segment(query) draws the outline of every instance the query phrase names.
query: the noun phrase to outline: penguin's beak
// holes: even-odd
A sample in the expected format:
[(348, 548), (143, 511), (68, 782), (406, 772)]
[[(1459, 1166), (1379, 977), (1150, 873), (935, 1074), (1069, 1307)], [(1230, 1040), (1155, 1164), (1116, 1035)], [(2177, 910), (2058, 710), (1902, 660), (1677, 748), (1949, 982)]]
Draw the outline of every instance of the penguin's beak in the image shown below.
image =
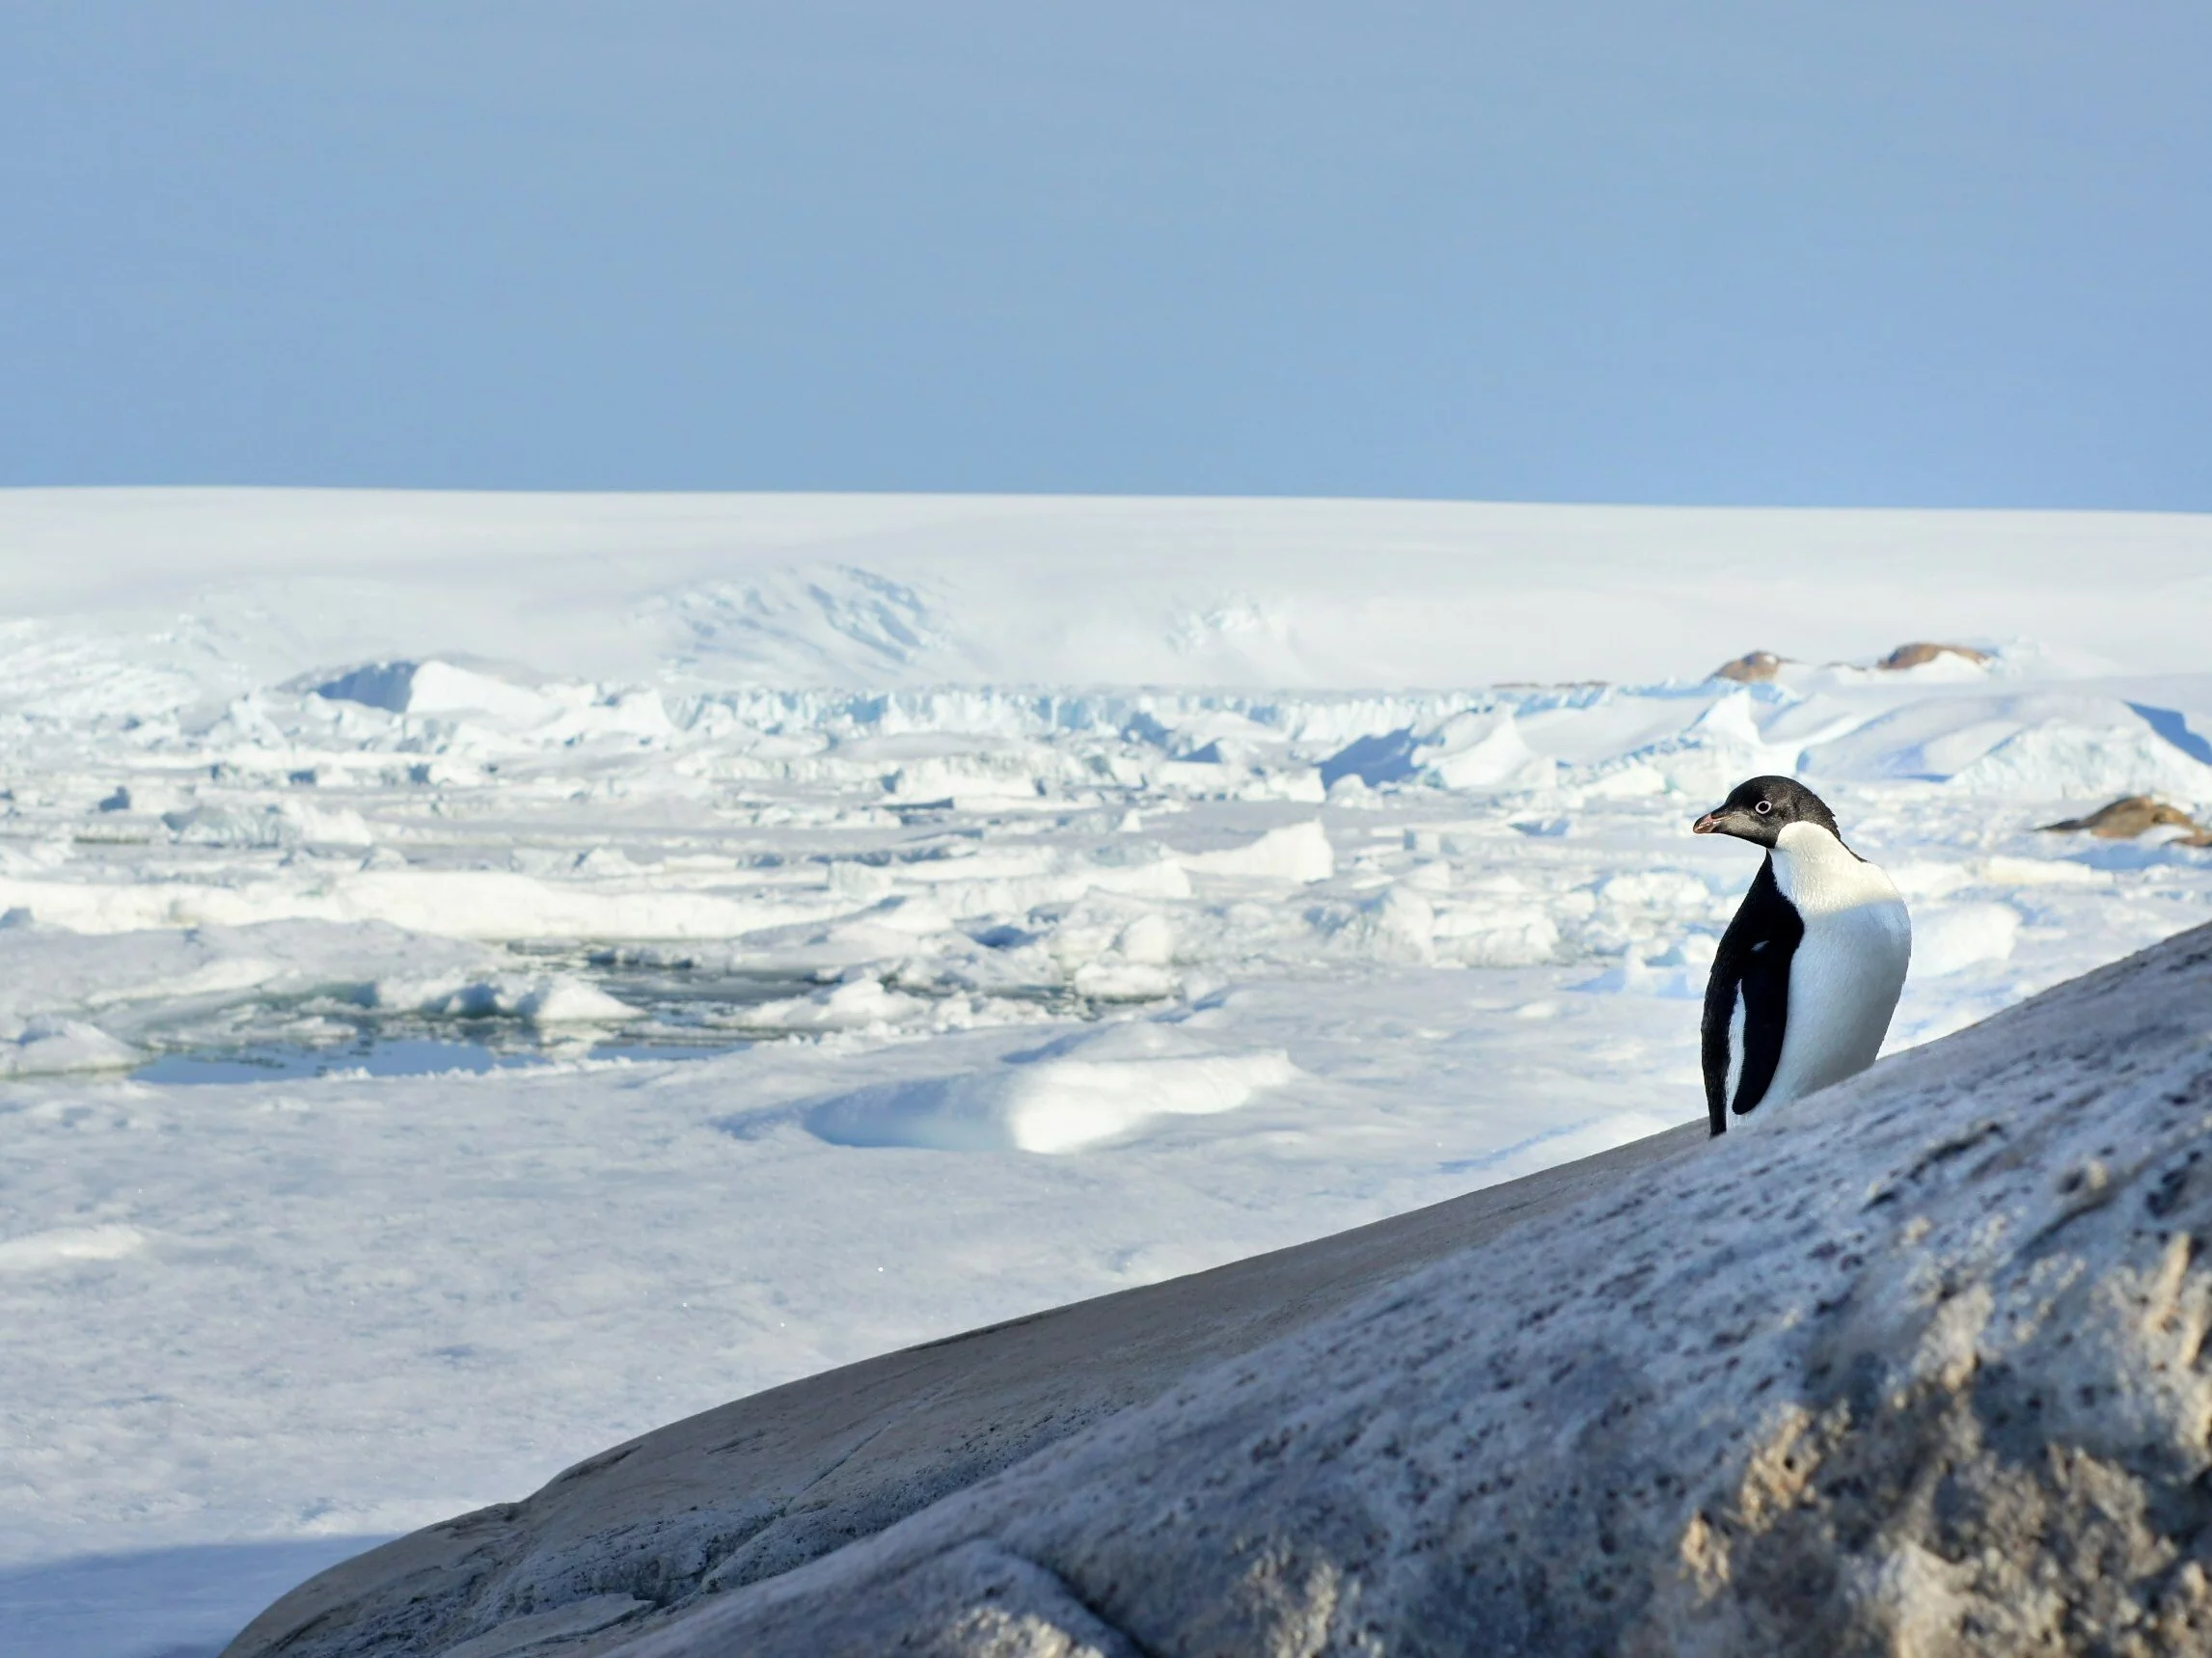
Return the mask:
[(1720, 832), (1721, 827), (1720, 815), (1717, 811), (1706, 813), (1692, 824), (1692, 831), (1696, 834), (1707, 834)]

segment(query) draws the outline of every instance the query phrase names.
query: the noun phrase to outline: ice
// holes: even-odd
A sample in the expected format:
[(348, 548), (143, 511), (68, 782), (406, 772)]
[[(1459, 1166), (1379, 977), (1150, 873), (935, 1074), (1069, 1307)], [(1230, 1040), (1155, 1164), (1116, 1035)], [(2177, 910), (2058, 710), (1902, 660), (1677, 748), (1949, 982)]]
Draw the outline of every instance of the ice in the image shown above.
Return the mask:
[[(374, 839), (359, 813), (349, 809), (327, 811), (288, 802), (256, 808), (206, 804), (162, 814), (161, 822), (178, 843), (222, 848), (266, 848), (314, 843), (336, 846), (368, 846)], [(127, 809), (128, 792), (119, 790), (119, 796)]]
[(146, 1056), (90, 1023), (41, 1015), (26, 1022), (16, 1036), (0, 1039), (0, 1077), (129, 1069)]
[(478, 946), (370, 923), (348, 925), (289, 921), (232, 928), (215, 926), (86, 933), (29, 920), (8, 927), (0, 957), (0, 1035), (33, 1041), (41, 1020), (78, 1019), (96, 1022), (131, 1043), (169, 1046), (169, 1038), (242, 1009), (274, 1009), (323, 997), (335, 1002), (374, 1006), (388, 981), (438, 967), (449, 991), (467, 975), (495, 969), (500, 959)]
[(2068, 721), (2052, 721), (2013, 733), (1954, 773), (1952, 780), (1959, 787), (1985, 793), (2077, 798), (2095, 798), (2152, 792), (2189, 803), (2212, 803), (2212, 768), (2152, 730), (2093, 726)]
[(1334, 942), (1357, 955), (1384, 962), (1426, 964), (1435, 961), (1435, 912), (1427, 899), (1406, 883), (1394, 883), (1378, 896), (1363, 902), (1328, 928)]
[(594, 986), (570, 979), (503, 977), (486, 981), (388, 980), (372, 984), (364, 999), (370, 1008), (404, 1011), (456, 1019), (515, 1018), (539, 1025), (621, 1021), (638, 1011)]
[(1480, 714), (1461, 714), (1447, 720), (1412, 753), (1415, 762), (1424, 765), (1441, 786), (1453, 789), (1520, 782), (1531, 785), (1552, 781), (1553, 767), (1539, 759), (1524, 741), (1510, 708)]
[(41, 920), (85, 932), (123, 932), (195, 926), (241, 927), (283, 919), (381, 923), (417, 933), (494, 941), (527, 938), (730, 938), (823, 911), (823, 904), (742, 902), (713, 894), (650, 889), (626, 891), (490, 870), (455, 871), (341, 867), (213, 882), (0, 881), (0, 903), (27, 910)]
[(1340, 783), (1354, 783), (1371, 786), (1402, 781), (1418, 769), (1412, 757), (1416, 747), (1411, 726), (1405, 726), (1392, 731), (1359, 737), (1321, 762), (1319, 773), (1325, 790), (1334, 796)]
[(812, 1106), (804, 1117), (809, 1130), (825, 1140), (848, 1146), (908, 1146), (958, 1152), (1018, 1151), (1046, 1154), (1072, 1153), (1119, 1138), (1158, 1117), (1209, 1115), (1237, 1109), (1262, 1091), (1293, 1081), (1297, 1072), (1282, 1049), (1225, 1051), (1170, 1026), (1146, 1021), (1069, 1036), (1033, 1051), (1011, 1054), (987, 1072), (896, 1083), (841, 1096)]
[(317, 694), (400, 714), (426, 715), (483, 714), (524, 725), (542, 724), (554, 719), (560, 704), (493, 673), (435, 660), (423, 663), (402, 662), (375, 664), (352, 669), (316, 687)]
[(2018, 911), (2000, 902), (1917, 908), (1914, 916), (1912, 973), (1936, 978), (1982, 964), (2004, 962), (2012, 954), (2022, 921)]
[(1555, 961), (1560, 949), (1559, 924), (1537, 903), (1478, 902), (1449, 905), (1434, 910), (1433, 935), (1439, 956), (1471, 966), (1531, 966)]
[(1180, 860), (1187, 872), (1215, 876), (1247, 877), (1302, 883), (1327, 881), (1335, 872), (1334, 853), (1325, 830), (1318, 819), (1271, 829), (1246, 845), (1187, 856)]
[(880, 981), (862, 978), (806, 997), (766, 1003), (751, 1010), (745, 1018), (748, 1028), (763, 1031), (832, 1031), (893, 1027), (929, 1007), (917, 998), (888, 991)]
[[(2207, 801), (2206, 528), (2196, 520), (1651, 513), (1343, 503), (527, 498), (30, 492), (1, 498), (0, 735), (0, 1384), (17, 1424), (0, 1457), (0, 1625), (54, 1585), (139, 1583), (175, 1597), (183, 1561), (386, 1533), (523, 1492), (586, 1448), (818, 1368), (1357, 1224), (1702, 1114), (1694, 1001), (1757, 851), (1690, 836), (1688, 822), (1755, 770), (1802, 774), (1913, 904), (1919, 938), (1892, 1047), (1924, 1041), (2192, 923), (2212, 911), (2212, 849), (2040, 831), (2127, 792)], [(144, 1609), (108, 1620), (87, 1591), (69, 1627), (41, 1599), (41, 1657), (147, 1658)], [(1872, 666), (1913, 637), (1968, 640), (1990, 660)], [(1698, 677), (1757, 644), (1795, 658), (1754, 685)], [(235, 1619), (266, 1594), (240, 1553)]]
[(1886, 712), (1840, 737), (1808, 745), (1805, 759), (1810, 769), (1850, 778), (1905, 777), (1943, 779), (1977, 793), (2050, 799), (2147, 792), (2199, 802), (2212, 790), (2212, 767), (2196, 753), (2186, 722), (2154, 709), (2151, 716), (2122, 697), (2047, 691), (1998, 697), (1964, 695), (1925, 699)]
[(86, 1228), (66, 1228), (25, 1235), (0, 1241), (0, 1273), (33, 1272), (41, 1268), (69, 1263), (117, 1261), (137, 1253), (147, 1242), (145, 1235), (135, 1228), (123, 1225), (104, 1225)]

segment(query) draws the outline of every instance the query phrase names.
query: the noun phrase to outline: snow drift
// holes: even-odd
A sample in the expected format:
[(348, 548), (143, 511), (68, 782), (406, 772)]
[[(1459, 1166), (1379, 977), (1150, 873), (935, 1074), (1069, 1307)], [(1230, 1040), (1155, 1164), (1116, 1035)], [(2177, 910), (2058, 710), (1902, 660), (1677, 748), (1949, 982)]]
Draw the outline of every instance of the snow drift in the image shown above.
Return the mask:
[(1015, 1054), (994, 1070), (882, 1085), (820, 1101), (806, 1112), (806, 1127), (825, 1140), (852, 1146), (909, 1146), (959, 1151), (1011, 1150), (1062, 1154), (1109, 1140), (1161, 1116), (1214, 1114), (1238, 1108), (1262, 1090), (1289, 1082), (1297, 1074), (1286, 1053), (1275, 1050), (1224, 1051), (1172, 1025), (1146, 1022), (1115, 1025), (1060, 1039), (1038, 1050)]

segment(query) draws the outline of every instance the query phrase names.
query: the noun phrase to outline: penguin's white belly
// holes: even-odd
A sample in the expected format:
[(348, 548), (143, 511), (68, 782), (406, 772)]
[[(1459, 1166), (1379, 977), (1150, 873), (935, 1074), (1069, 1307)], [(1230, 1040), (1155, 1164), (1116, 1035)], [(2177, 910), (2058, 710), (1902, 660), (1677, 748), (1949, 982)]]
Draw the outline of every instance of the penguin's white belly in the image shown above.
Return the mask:
[(1763, 1103), (1778, 1103), (1806, 1096), (1869, 1067), (1876, 1057), (1901, 991), (1909, 962), (1909, 924), (1901, 902), (1892, 898), (1885, 904), (1868, 904), (1829, 915), (1806, 916), (1806, 933), (1790, 963), (1787, 1019), (1779, 1065)]
[(1800, 915), (1805, 931), (1790, 963), (1786, 1026), (1777, 1073), (1761, 1104), (1775, 1104), (1804, 1097), (1867, 1068), (1876, 1057), (1903, 986), (1910, 958), (1910, 922), (1904, 904), (1882, 870), (1857, 859), (1826, 831), (1809, 825), (1789, 825), (1780, 835), (1775, 857), (1776, 883)]

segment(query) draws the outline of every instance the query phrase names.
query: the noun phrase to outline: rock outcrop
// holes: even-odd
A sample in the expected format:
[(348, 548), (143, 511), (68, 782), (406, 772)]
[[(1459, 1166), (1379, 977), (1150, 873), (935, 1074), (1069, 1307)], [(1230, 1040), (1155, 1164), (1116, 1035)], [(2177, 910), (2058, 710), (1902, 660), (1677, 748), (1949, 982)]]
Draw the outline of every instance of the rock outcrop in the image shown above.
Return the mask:
[(2188, 812), (2145, 795), (2131, 795), (2116, 800), (2084, 817), (2063, 820), (2040, 827), (2050, 832), (2085, 831), (2104, 839), (2133, 839), (2156, 828), (2171, 827), (2181, 829), (2180, 844), (2195, 846), (2212, 845), (2212, 829), (2198, 825)]
[[(1914, 640), (1898, 647), (1873, 665), (1881, 670), (1898, 671), (1918, 667), (1948, 656), (1975, 666), (1984, 666), (1994, 659), (1988, 653), (1963, 644)], [(1756, 649), (1719, 666), (1709, 677), (1750, 684), (1771, 682), (1790, 660), (1766, 649)]]
[(1876, 665), (1880, 669), (1898, 671), (1920, 666), (1945, 656), (1953, 656), (1972, 665), (1982, 666), (1992, 660), (1989, 654), (1973, 647), (1955, 643), (1925, 641), (1913, 641), (1898, 646)]
[(1715, 669), (1710, 677), (1743, 683), (1762, 683), (1772, 681), (1787, 660), (1776, 653), (1761, 649), (1753, 651), (1725, 663)]
[[(699, 1492), (656, 1440), (774, 1437), (792, 1410), (784, 1389), (610, 1452), (521, 1506), (451, 1523), (350, 1563), (265, 1614), (232, 1652), (617, 1653), (629, 1658), (915, 1652), (953, 1655), (1324, 1653), (1918, 1654), (2201, 1653), (2212, 1648), (2212, 1265), (2199, 1258), (2212, 1219), (2212, 927), (2200, 928), (1849, 1080), (1753, 1131), (1704, 1144), (1678, 1130), (1445, 1239), (1444, 1210), (1426, 1211), (1432, 1245), (1384, 1260), (1383, 1227), (1324, 1242), (1365, 1261), (1310, 1317), (1269, 1306), (1296, 1251), (1212, 1276), (1221, 1291), (1137, 1387), (1069, 1434), (1037, 1428), (1047, 1379), (1011, 1377), (1015, 1439), (991, 1475), (915, 1501), (847, 1509), (845, 1546), (787, 1549), (790, 1567), (717, 1592), (702, 1537), (687, 1590), (645, 1559)], [(883, 1359), (877, 1438), (903, 1431), (907, 1373), (960, 1344)], [(762, 1483), (720, 1500), (789, 1516), (811, 1499)], [(987, 1365), (966, 1370), (969, 1411), (990, 1395)], [(625, 1488), (620, 1469), (659, 1456), (664, 1473)], [(1199, 1280), (1109, 1299), (1129, 1310)], [(560, 1521), (560, 1490), (600, 1491)], [(868, 1366), (840, 1375), (860, 1409)], [(1069, 1364), (1118, 1362), (1107, 1345)], [(725, 1469), (754, 1479), (774, 1457)]]

